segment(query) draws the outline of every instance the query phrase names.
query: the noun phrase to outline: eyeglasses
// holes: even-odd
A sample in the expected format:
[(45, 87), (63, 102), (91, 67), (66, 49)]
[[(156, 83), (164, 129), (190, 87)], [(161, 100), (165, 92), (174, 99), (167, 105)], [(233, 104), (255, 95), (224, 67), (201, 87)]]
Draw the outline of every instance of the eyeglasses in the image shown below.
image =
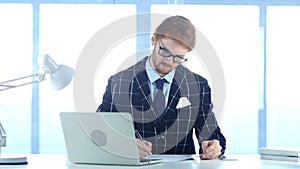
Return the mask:
[(177, 55), (173, 55), (169, 50), (165, 48), (160, 45), (159, 48), (158, 54), (162, 56), (163, 57), (167, 57), (165, 58), (169, 57), (173, 57), (173, 61), (176, 63), (183, 63), (187, 61), (189, 59), (184, 58), (181, 56)]

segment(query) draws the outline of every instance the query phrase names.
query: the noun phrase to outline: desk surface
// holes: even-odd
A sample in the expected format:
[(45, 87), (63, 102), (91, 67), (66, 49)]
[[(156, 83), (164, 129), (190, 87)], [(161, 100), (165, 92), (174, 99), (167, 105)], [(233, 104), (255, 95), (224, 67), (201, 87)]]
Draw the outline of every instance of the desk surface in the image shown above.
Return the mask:
[(33, 154), (27, 156), (28, 160), (28, 165), (0, 165), (0, 169), (21, 169), (19, 168), (32, 169), (50, 168), (61, 169), (99, 169), (106, 168), (104, 169), (115, 168), (113, 169), (120, 168), (128, 169), (137, 168), (158, 169), (162, 168), (183, 169), (193, 169), (197, 168), (212, 169), (233, 169), (237, 168), (238, 169), (246, 167), (251, 167), (255, 169), (300, 169), (300, 162), (272, 161), (274, 160), (261, 160), (259, 155), (234, 155), (230, 156), (238, 159), (235, 161), (223, 161), (218, 159), (214, 160), (204, 160), (196, 161), (192, 160), (177, 162), (167, 163), (163, 163), (150, 165), (137, 167), (128, 166), (100, 165), (95, 165), (73, 164), (68, 162), (65, 155), (61, 154)]

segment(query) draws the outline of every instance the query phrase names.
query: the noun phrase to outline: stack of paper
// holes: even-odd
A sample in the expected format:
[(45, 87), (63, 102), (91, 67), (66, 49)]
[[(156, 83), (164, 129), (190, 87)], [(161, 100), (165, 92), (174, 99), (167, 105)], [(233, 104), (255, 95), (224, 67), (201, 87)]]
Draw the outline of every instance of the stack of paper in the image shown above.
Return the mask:
[(300, 148), (286, 147), (268, 147), (266, 148), (262, 148), (260, 149), (261, 159), (275, 160), (284, 161), (296, 161), (294, 162), (300, 161)]

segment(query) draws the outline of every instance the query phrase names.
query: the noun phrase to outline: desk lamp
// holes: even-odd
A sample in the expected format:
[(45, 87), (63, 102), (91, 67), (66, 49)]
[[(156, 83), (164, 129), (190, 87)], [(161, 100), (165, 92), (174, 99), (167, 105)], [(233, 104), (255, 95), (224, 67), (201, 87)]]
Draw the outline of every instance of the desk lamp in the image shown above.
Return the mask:
[[(51, 85), (55, 91), (57, 91), (63, 88), (69, 84), (72, 80), (74, 72), (73, 69), (67, 66), (63, 65), (59, 65), (47, 54), (43, 54), (38, 57), (38, 60), (39, 70), (37, 73), (27, 76), (21, 77), (14, 79), (2, 82), (0, 82), (0, 92), (6, 90), (35, 83), (39, 83), (45, 80), (46, 80), (46, 76), (49, 75)], [(25, 157), (7, 156), (1, 156), (1, 147), (5, 147), (6, 145), (6, 133), (0, 121), (0, 165), (3, 164), (27, 164), (27, 158)], [(13, 85), (12, 84), (12, 83), (18, 83)], [(25, 78), (25, 83), (24, 81)], [(26, 80), (29, 79), (31, 80)]]

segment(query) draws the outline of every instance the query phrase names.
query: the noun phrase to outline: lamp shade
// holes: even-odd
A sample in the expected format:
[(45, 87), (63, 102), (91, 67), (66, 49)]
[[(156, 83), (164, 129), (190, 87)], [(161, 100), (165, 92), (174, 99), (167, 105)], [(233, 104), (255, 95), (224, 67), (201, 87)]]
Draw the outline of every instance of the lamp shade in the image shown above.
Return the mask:
[(73, 69), (67, 66), (63, 65), (59, 65), (55, 73), (50, 74), (50, 81), (52, 86), (55, 91), (59, 90), (63, 88), (69, 84), (72, 80), (73, 76)]
[(69, 84), (72, 80), (73, 79), (74, 71), (73, 69), (67, 66), (63, 65), (59, 65), (47, 54), (42, 54), (44, 55), (40, 55), (38, 61), (39, 67), (48, 74), (50, 75), (50, 81), (51, 85), (55, 91), (59, 90), (63, 88)]

